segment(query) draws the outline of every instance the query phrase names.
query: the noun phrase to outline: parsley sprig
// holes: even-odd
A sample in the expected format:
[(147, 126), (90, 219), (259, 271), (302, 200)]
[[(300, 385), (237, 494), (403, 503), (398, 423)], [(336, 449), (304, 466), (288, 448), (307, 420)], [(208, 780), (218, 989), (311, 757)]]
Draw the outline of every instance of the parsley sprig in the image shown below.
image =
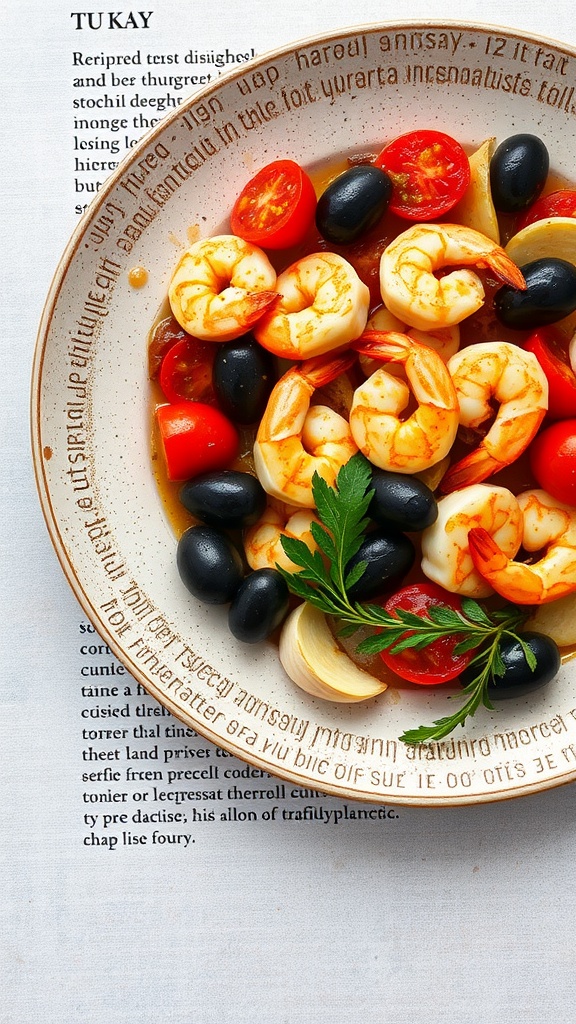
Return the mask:
[(471, 682), (460, 691), (469, 698), (454, 714), (439, 719), (431, 725), (408, 730), (399, 739), (411, 744), (441, 739), (475, 713), (480, 706), (494, 710), (488, 695), (488, 685), (506, 670), (499, 650), (503, 638), (508, 637), (520, 643), (530, 668), (535, 668), (535, 657), (518, 632), (526, 618), (526, 611), (510, 604), (488, 614), (482, 606), (470, 598), (462, 598), (461, 612), (442, 606), (431, 606), (423, 617), (399, 608), (392, 614), (379, 605), (350, 602), (347, 591), (363, 576), (367, 566), (366, 561), (358, 561), (349, 572), (348, 565), (360, 548), (370, 521), (367, 514), (372, 497), (370, 463), (360, 454), (356, 454), (340, 471), (333, 489), (316, 473), (313, 482), (313, 492), (320, 524), (312, 522), (311, 530), (319, 549), (312, 553), (305, 543), (297, 539), (283, 536), (282, 545), (287, 555), (300, 569), (296, 572), (280, 569), (292, 592), (339, 621), (340, 635), (348, 636), (361, 627), (371, 627), (376, 631), (362, 640), (357, 647), (359, 653), (370, 654), (387, 649), (396, 654), (408, 649), (422, 650), (439, 639), (456, 635), (461, 637), (453, 652), (456, 656), (465, 651), (477, 651), (468, 666), (477, 670)]

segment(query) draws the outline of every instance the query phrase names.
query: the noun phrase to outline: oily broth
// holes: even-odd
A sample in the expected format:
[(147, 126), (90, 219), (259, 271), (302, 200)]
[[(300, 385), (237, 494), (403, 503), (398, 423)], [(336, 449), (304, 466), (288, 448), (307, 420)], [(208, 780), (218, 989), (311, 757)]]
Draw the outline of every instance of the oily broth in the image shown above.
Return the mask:
[[(387, 212), (380, 222), (359, 241), (345, 246), (336, 246), (325, 241), (313, 225), (304, 241), (297, 249), (267, 254), (278, 272), (307, 253), (318, 251), (337, 252), (350, 262), (369, 289), (371, 297), (371, 315), (381, 304), (379, 281), (379, 261), (385, 246), (412, 223)], [(179, 493), (182, 483), (168, 480), (154, 413), (157, 406), (167, 403), (156, 377), (150, 381), (151, 461), (157, 488), (168, 520), (177, 538), (188, 528), (198, 522), (179, 501)], [(487, 296), (480, 310), (460, 324), (460, 348), (476, 343), (498, 340), (521, 344), (530, 332), (511, 330), (500, 324), (492, 310), (493, 295), (502, 286), (488, 271), (476, 270), (482, 281)], [(361, 630), (352, 637), (340, 642), (347, 652), (363, 668), (395, 688), (414, 688), (388, 670), (378, 655), (360, 657), (354, 649), (364, 635)], [(505, 468), (488, 481), (509, 488), (514, 494), (537, 485), (529, 469), (528, 458), (526, 453), (510, 466)], [(327, 163), (309, 171), (319, 196), (333, 179), (353, 164), (369, 162), (377, 154), (359, 154)], [(330, 405), (345, 413), (346, 392), (351, 393), (365, 377), (358, 368), (349, 373), (349, 385), (343, 388), (329, 387), (317, 390), (312, 402)], [(255, 474), (252, 452), (258, 424), (237, 427), (240, 437), (240, 449), (238, 457), (230, 467)], [(483, 425), (483, 432), (460, 431), (451, 454), (457, 460), (475, 447), (489, 428), (490, 423)], [(415, 565), (401, 585), (422, 580), (419, 535), (409, 534), (416, 550)], [(501, 244), (505, 245), (516, 231), (517, 216), (499, 216)], [(576, 329), (576, 312), (556, 326), (568, 341)], [(564, 180), (550, 173), (542, 195), (571, 186)], [(171, 315), (167, 298), (153, 324), (149, 337), (149, 344), (159, 324)], [(563, 661), (576, 655), (576, 647), (563, 649)], [(291, 364), (278, 359), (278, 377)], [(450, 221), (449, 214), (437, 221)], [(220, 231), (230, 231), (226, 224)], [(241, 536), (237, 540), (241, 550)]]

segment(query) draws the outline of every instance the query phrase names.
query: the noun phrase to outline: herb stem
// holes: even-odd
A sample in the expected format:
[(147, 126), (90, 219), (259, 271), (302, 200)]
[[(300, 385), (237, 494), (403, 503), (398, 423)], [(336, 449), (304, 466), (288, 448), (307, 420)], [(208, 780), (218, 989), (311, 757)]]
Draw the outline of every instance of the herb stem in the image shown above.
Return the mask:
[(407, 744), (442, 738), (476, 712), (480, 704), (493, 711), (488, 695), (488, 686), (495, 677), (503, 675), (505, 669), (500, 652), (500, 644), (505, 636), (520, 642), (531, 669), (535, 663), (534, 655), (518, 633), (527, 618), (527, 610), (508, 604), (490, 614), (473, 599), (461, 598), (461, 611), (445, 605), (431, 605), (423, 616), (396, 607), (393, 613), (376, 604), (350, 603), (347, 590), (365, 573), (366, 563), (357, 561), (352, 572), (348, 568), (361, 546), (368, 523), (367, 512), (372, 495), (370, 464), (358, 453), (339, 472), (335, 487), (331, 488), (316, 473), (313, 482), (313, 493), (320, 524), (313, 522), (311, 529), (319, 550), (311, 551), (302, 540), (282, 536), (284, 551), (300, 571), (280, 570), (293, 593), (341, 622), (341, 635), (349, 635), (362, 626), (375, 631), (359, 643), (357, 649), (361, 654), (374, 654), (386, 649), (396, 654), (408, 649), (422, 650), (442, 638), (462, 637), (454, 648), (455, 655), (468, 651), (476, 651), (468, 665), (479, 669), (472, 680), (461, 692), (469, 697), (458, 711), (427, 726), (407, 731), (399, 738)]

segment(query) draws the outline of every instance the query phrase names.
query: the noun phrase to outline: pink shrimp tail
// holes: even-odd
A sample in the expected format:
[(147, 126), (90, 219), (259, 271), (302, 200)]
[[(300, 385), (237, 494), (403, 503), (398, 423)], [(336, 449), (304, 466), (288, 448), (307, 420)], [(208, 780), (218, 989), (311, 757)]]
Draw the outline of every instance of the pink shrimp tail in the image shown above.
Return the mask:
[(269, 313), (279, 301), (280, 297), (277, 292), (267, 291), (261, 291), (259, 292), (249, 292), (242, 300), (242, 309), (238, 316), (239, 321), (248, 329), (253, 326), (262, 318), (265, 313)]
[[(521, 423), (522, 427), (521, 435), (517, 430), (509, 436), (508, 444), (505, 452), (499, 451), (500, 458), (491, 453), (488, 446), (489, 434), (477, 448), (450, 467), (439, 485), (441, 493), (448, 494), (463, 487), (482, 482), (516, 460), (526, 449), (536, 434), (546, 414), (546, 409), (536, 409), (516, 420)], [(511, 420), (512, 428), (515, 422)]]
[(486, 265), (495, 275), (498, 279), (511, 286), (519, 290), (524, 291), (527, 287), (525, 279), (519, 267), (515, 264), (501, 247), (497, 247), (485, 260)]
[(326, 385), (351, 368), (356, 360), (356, 352), (348, 351), (336, 356), (332, 355), (328, 356), (323, 355), (311, 358), (302, 362), (297, 368), (302, 377), (315, 389)]
[(406, 335), (396, 331), (380, 331), (370, 330), (364, 332), (353, 344), (353, 348), (358, 352), (363, 355), (384, 361), (405, 362), (414, 346), (414, 342)]
[(562, 587), (559, 592), (555, 587), (554, 592), (548, 592), (539, 576), (529, 565), (509, 559), (502, 551), (487, 531), (479, 526), (470, 530), (468, 534), (469, 551), (475, 568), (497, 593), (509, 601), (521, 605), (538, 605), (546, 603), (571, 591)]
[(541, 583), (528, 566), (514, 562), (505, 555), (487, 531), (479, 526), (470, 530), (468, 534), (469, 551), (476, 570), (496, 592), (508, 600), (518, 604), (538, 604), (541, 593)]
[(467, 486), (482, 482), (503, 468), (505, 464), (493, 458), (486, 449), (481, 446), (450, 467), (441, 481), (440, 490), (442, 494), (448, 494)]
[(510, 560), (502, 551), (487, 531), (481, 527), (473, 527), (468, 534), (468, 539), (470, 554), (475, 567), (483, 576), (491, 582), (490, 574), (501, 572), (508, 567)]

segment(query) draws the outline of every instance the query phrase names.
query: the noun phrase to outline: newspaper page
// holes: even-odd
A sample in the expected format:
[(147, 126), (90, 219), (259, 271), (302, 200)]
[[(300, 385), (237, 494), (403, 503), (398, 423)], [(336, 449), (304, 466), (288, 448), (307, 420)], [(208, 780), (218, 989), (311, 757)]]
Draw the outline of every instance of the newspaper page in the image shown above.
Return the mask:
[[(4, 0), (0, 14), (4, 124), (1, 180), (4, 355), (2, 477), (2, 642), (1, 951), (3, 980), (0, 1019), (7, 1024), (91, 1024), (172, 1021), (176, 1024), (250, 1024), (363, 1021), (508, 1023), (571, 1019), (574, 992), (572, 923), (575, 908), (573, 786), (508, 804), (430, 811), (342, 800), (284, 781), (234, 758), (175, 719), (132, 679), (77, 605), (52, 550), (36, 496), (29, 455), (28, 394), (35, 333), (50, 280), (68, 236), (106, 178), (140, 137), (195, 90), (265, 51), (316, 32), (397, 17), (398, 12), (370, 0), (320, 9), (298, 0), (280, 10), (261, 0), (158, 1), (148, 9), (78, 9), (59, 0), (45, 4)], [(501, 23), (574, 43), (574, 24), (567, 0), (546, 11), (538, 4), (462, 2), (457, 16)], [(442, 4), (417, 2), (404, 17), (444, 18)]]

